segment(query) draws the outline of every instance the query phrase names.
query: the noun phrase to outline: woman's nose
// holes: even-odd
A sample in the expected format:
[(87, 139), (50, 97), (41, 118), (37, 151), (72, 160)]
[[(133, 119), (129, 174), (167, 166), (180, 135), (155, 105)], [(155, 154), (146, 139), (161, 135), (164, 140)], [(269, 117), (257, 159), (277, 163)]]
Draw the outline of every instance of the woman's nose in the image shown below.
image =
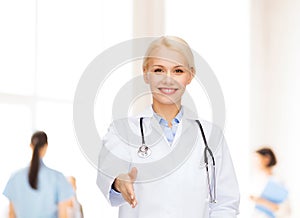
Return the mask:
[(167, 77), (171, 77), (172, 75), (170, 70), (167, 70), (167, 74), (166, 72)]
[(163, 80), (163, 82), (167, 84), (170, 84), (174, 82), (174, 80), (171, 72), (169, 71), (164, 75)]

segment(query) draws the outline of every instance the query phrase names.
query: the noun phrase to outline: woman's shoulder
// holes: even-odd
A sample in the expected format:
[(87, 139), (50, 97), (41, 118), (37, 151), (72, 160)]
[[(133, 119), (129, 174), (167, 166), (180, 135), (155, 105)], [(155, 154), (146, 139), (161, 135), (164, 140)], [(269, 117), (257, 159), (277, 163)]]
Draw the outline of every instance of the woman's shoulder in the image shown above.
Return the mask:
[(26, 168), (22, 168), (15, 171), (11, 174), (7, 182), (7, 184), (4, 192), (5, 194), (6, 192), (7, 196), (11, 194), (9, 193), (14, 191), (16, 187), (19, 187), (20, 184), (26, 184), (26, 182), (28, 179), (28, 173), (29, 167), (24, 167)]
[(10, 179), (15, 179), (17, 180), (21, 178), (22, 177), (26, 177), (27, 179), (29, 168), (29, 166), (25, 167), (24, 167), (17, 170), (12, 173)]
[(47, 166), (43, 163), (42, 163), (41, 167), (42, 171), (43, 171), (48, 175), (54, 177), (61, 177), (65, 178), (64, 177), (63, 173), (55, 169), (51, 168)]
[(268, 181), (270, 181), (283, 185), (285, 185), (286, 182), (284, 177), (277, 172), (275, 172), (270, 176), (268, 177)]

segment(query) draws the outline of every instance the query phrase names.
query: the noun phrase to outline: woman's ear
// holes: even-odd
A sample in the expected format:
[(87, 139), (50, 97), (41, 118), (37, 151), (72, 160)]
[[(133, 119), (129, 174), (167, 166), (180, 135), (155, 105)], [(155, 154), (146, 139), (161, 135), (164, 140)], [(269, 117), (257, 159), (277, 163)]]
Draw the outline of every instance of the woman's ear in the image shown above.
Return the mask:
[(192, 66), (190, 69), (190, 77), (188, 81), (188, 84), (190, 84), (195, 75), (195, 70)]
[(149, 84), (149, 75), (145, 66), (143, 69), (143, 74), (144, 80), (146, 84)]

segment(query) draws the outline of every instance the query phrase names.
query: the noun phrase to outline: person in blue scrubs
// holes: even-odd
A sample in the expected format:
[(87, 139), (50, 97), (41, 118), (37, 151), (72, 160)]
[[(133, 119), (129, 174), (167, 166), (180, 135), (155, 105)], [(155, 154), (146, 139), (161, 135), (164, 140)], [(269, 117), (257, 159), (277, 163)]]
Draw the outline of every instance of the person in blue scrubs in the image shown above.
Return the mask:
[(277, 159), (275, 153), (269, 146), (264, 146), (259, 149), (255, 151), (256, 157), (256, 162), (259, 172), (255, 178), (256, 189), (256, 193), (250, 196), (250, 200), (252, 200), (255, 204), (255, 208), (251, 217), (256, 218), (289, 218), (291, 215), (291, 210), (289, 198), (289, 192), (282, 177), (276, 173), (275, 168), (277, 164)]
[(22, 169), (12, 175), (7, 184), (3, 193), (9, 200), (9, 217), (12, 218), (18, 217), (19, 218), (67, 218), (67, 205), (70, 200), (74, 196), (74, 192), (71, 186), (68, 182), (63, 174), (55, 170), (49, 168), (44, 164), (42, 160), (47, 150), (48, 145), (46, 132), (38, 131), (33, 134), (31, 138), (31, 143), (30, 145), (33, 150), (30, 166)]

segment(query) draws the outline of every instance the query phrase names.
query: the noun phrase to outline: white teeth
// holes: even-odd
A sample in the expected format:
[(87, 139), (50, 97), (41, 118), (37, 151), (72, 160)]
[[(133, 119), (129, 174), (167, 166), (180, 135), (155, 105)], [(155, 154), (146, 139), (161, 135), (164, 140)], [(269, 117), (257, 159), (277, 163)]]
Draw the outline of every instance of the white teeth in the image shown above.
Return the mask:
[(175, 89), (162, 88), (161, 91), (168, 94), (171, 93), (175, 92)]

